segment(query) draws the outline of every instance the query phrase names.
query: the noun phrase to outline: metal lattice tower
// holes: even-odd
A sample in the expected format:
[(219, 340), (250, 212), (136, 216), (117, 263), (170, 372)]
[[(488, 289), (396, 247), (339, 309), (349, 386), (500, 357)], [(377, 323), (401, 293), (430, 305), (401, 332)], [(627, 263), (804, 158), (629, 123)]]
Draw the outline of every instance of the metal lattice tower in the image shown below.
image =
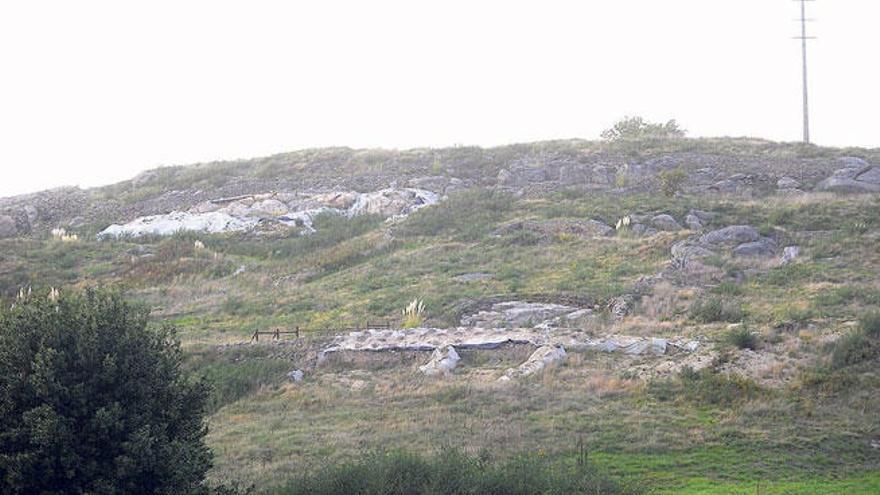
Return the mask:
[(800, 3), (801, 16), (798, 20), (801, 25), (801, 31), (800, 35), (793, 38), (801, 40), (802, 46), (803, 82), (803, 143), (810, 143), (809, 116), (808, 81), (807, 58), (807, 40), (817, 39), (813, 36), (808, 36), (807, 31), (807, 22), (814, 20), (806, 18), (806, 2), (815, 0), (793, 0)]

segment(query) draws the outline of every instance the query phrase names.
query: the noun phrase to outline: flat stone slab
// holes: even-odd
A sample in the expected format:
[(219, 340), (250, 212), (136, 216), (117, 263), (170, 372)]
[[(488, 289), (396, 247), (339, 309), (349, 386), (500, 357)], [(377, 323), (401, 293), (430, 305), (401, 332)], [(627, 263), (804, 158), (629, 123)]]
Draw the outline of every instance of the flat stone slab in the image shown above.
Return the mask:
[(319, 362), (327, 354), (344, 351), (369, 351), (374, 352), (397, 351), (433, 351), (441, 347), (452, 346), (458, 349), (495, 349), (507, 344), (531, 345), (537, 347), (554, 346), (577, 351), (595, 350), (606, 352), (617, 352), (635, 355), (664, 355), (670, 348), (686, 352), (695, 351), (699, 345), (696, 341), (677, 339), (671, 340), (662, 338), (613, 335), (594, 337), (580, 331), (568, 329), (535, 329), (531, 328), (511, 329), (456, 327), (447, 329), (421, 328), (402, 330), (367, 330), (337, 335), (329, 346), (319, 353)]

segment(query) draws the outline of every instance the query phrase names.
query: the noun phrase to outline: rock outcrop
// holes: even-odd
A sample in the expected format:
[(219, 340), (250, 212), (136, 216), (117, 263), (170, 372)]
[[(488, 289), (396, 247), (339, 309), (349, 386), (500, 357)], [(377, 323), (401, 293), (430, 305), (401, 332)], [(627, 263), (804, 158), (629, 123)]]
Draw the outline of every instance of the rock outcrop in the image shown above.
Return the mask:
[(831, 176), (822, 181), (816, 186), (816, 190), (845, 193), (873, 193), (880, 192), (880, 167), (873, 166), (862, 159), (851, 157), (840, 160), (844, 167), (833, 172)]
[(14, 237), (17, 233), (17, 229), (16, 224), (13, 218), (7, 215), (0, 215), (0, 238)]
[(430, 359), (426, 364), (419, 367), (420, 371), (427, 376), (434, 376), (451, 374), (461, 359), (454, 347), (450, 345), (435, 348)]
[(566, 352), (562, 346), (548, 345), (543, 345), (536, 350), (526, 361), (516, 368), (511, 368), (507, 370), (503, 376), (499, 378), (499, 381), (509, 381), (513, 379), (526, 377), (539, 372), (550, 365), (564, 360), (566, 356)]
[(371, 352), (394, 351), (431, 351), (448, 346), (458, 349), (494, 349), (510, 344), (541, 346), (550, 345), (572, 350), (585, 351), (619, 352), (636, 355), (669, 352), (670, 348), (677, 351), (692, 352), (700, 345), (695, 341), (690, 341), (615, 335), (595, 337), (578, 330), (527, 328), (514, 329), (457, 327), (448, 329), (432, 328), (420, 328), (405, 330), (367, 330), (337, 335), (328, 347), (318, 354), (321, 361), (328, 354), (344, 351), (364, 351)]
[(534, 303), (515, 301), (495, 303), (489, 310), (481, 311), (475, 314), (463, 317), (460, 323), (464, 326), (486, 328), (514, 328), (542, 326), (549, 326), (559, 317), (577, 312), (578, 308), (558, 304)]
[(180, 231), (190, 231), (208, 233), (237, 232), (252, 230), (259, 225), (268, 224), (300, 229), (303, 234), (314, 233), (314, 220), (318, 215), (330, 213), (352, 217), (360, 215), (377, 215), (389, 218), (401, 218), (423, 207), (435, 204), (439, 198), (434, 192), (418, 189), (402, 189), (390, 188), (368, 193), (340, 192), (311, 194), (271, 193), (228, 198), (221, 198), (197, 204), (185, 212), (177, 211), (165, 214), (142, 217), (128, 223), (111, 225), (98, 234), (98, 238), (153, 235), (170, 235)]

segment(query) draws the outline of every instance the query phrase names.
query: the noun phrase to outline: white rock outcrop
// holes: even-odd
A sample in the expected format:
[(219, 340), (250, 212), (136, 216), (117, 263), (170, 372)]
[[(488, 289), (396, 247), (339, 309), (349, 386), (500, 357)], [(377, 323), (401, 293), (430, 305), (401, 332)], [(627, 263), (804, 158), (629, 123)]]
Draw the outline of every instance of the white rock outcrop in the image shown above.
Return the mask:
[(588, 351), (617, 352), (635, 355), (651, 354), (658, 355), (667, 353), (671, 347), (677, 351), (692, 352), (700, 346), (696, 341), (670, 340), (659, 338), (613, 335), (598, 337), (577, 330), (559, 329), (521, 328), (516, 329), (459, 327), (446, 329), (432, 328), (420, 328), (404, 330), (368, 330), (338, 334), (326, 349), (319, 353), (319, 361), (328, 354), (344, 351), (431, 351), (449, 346), (459, 349), (494, 349), (510, 344), (520, 344), (538, 347), (549, 345), (577, 351)]
[(533, 326), (550, 326), (559, 317), (572, 314), (580, 310), (577, 308), (558, 304), (540, 303), (533, 303), (518, 301), (509, 301), (493, 304), (491, 308), (462, 318), (462, 326), (511, 328)]
[(233, 198), (224, 198), (197, 204), (187, 211), (176, 211), (165, 214), (140, 217), (128, 223), (111, 225), (98, 234), (98, 238), (138, 237), (149, 235), (165, 236), (183, 231), (209, 233), (238, 232), (252, 230), (263, 222), (301, 229), (302, 235), (314, 233), (314, 220), (318, 215), (329, 213), (351, 217), (368, 214), (380, 215), (392, 219), (400, 219), (423, 207), (435, 204), (440, 200), (435, 193), (419, 189), (405, 188), (389, 188), (367, 193), (342, 192), (296, 195), (271, 193)]
[(461, 359), (453, 346), (448, 346), (439, 347), (434, 350), (428, 363), (419, 367), (420, 371), (427, 376), (450, 375)]
[(188, 231), (208, 233), (214, 233), (244, 231), (252, 229), (258, 224), (259, 220), (255, 218), (241, 218), (217, 211), (205, 213), (193, 214), (185, 212), (174, 212), (164, 215), (155, 215), (142, 217), (123, 225), (111, 225), (97, 235), (101, 238), (110, 237), (140, 237), (146, 235), (157, 235), (162, 236), (169, 235), (182, 231)]
[(538, 348), (526, 361), (516, 368), (509, 368), (499, 380), (503, 382), (532, 375), (544, 369), (551, 364), (559, 362), (565, 359), (566, 353), (562, 346), (549, 345), (545, 345)]

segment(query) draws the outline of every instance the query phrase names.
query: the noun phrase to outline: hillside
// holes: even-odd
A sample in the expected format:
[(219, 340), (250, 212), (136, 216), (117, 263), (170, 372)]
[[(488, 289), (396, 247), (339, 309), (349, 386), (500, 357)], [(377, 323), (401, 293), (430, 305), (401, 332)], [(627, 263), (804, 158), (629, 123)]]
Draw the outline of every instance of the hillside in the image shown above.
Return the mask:
[[(86, 190), (70, 188), (0, 199), (0, 299), (12, 302), (21, 289), (119, 284), (131, 298), (148, 302), (155, 320), (177, 325), (191, 369), (215, 382), (209, 441), (217, 456), (213, 479), (253, 483), (267, 492), (330, 460), (348, 460), (377, 447), (430, 453), (445, 445), (502, 460), (526, 451), (563, 466), (584, 454), (603, 472), (657, 493), (756, 493), (852, 493), (880, 492), (880, 316), (880, 149), (834, 149), (749, 139), (720, 138), (605, 142), (557, 141), (488, 148), (394, 150), (310, 149), (258, 159), (155, 169), (118, 184)], [(253, 332), (298, 329), (301, 337), (264, 335), (252, 343)], [(425, 311), (404, 317), (401, 311), (416, 298)]]

